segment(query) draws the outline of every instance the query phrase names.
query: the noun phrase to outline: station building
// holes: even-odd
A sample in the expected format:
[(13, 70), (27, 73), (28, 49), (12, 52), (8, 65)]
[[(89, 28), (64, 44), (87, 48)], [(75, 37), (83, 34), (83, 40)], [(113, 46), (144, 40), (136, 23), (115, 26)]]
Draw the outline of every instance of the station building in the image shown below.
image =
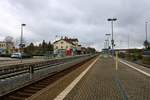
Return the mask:
[(66, 38), (62, 38), (58, 40), (53, 43), (54, 49), (54, 54), (58, 55), (59, 56), (68, 56), (79, 55), (81, 52), (81, 45), (79, 45), (79, 43), (78, 39), (74, 38), (72, 38), (64, 37)]

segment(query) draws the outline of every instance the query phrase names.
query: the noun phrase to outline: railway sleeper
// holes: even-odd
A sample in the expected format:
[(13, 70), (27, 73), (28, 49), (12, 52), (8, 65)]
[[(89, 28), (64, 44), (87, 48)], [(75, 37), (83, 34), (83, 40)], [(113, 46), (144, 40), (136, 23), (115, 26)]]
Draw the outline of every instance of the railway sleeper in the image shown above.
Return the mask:
[[(9, 96), (9, 98), (7, 100), (25, 100), (25, 97), (21, 97), (17, 95), (15, 96), (15, 95), (11, 95), (11, 96)], [(6, 99), (5, 99), (6, 100)]]
[(33, 90), (37, 90), (38, 91), (42, 89), (41, 87), (32, 86), (28, 87)]
[(24, 97), (28, 97), (32, 95), (32, 94), (28, 92), (18, 91), (17, 94), (22, 95)]
[(33, 94), (37, 92), (37, 90), (32, 90), (34, 89), (31, 90), (29, 89), (25, 89), (21, 91)]
[(41, 82), (37, 84), (41, 85), (45, 85), (46, 86), (50, 84), (50, 82), (48, 81), (46, 82)]
[(45, 88), (46, 86), (47, 85), (36, 84), (35, 87), (41, 88)]

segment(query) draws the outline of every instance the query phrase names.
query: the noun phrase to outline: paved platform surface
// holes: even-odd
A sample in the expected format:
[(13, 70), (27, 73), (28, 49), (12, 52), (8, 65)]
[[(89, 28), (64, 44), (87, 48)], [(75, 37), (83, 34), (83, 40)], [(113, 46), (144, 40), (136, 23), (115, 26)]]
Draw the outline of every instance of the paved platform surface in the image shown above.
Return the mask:
[(150, 78), (136, 71), (121, 63), (119, 63), (119, 70), (117, 70), (116, 72), (114, 64), (115, 65), (114, 61), (110, 58), (100, 58), (95, 65), (84, 77), (75, 87), (67, 96), (64, 100), (150, 100)]
[[(122, 63), (119, 63), (119, 68), (116, 72), (115, 66), (115, 62), (112, 58), (108, 57), (99, 57), (97, 61), (92, 67), (82, 78), (75, 86), (66, 96), (63, 100), (150, 100), (150, 77), (145, 75), (126, 65)], [(82, 70), (71, 73), (64, 77), (64, 79), (63, 79), (52, 86), (44, 92), (41, 93), (34, 98), (34, 100), (52, 100), (60, 94), (79, 74), (78, 72), (80, 72), (80, 73), (88, 67), (90, 63), (89, 64), (85, 64), (83, 68), (81, 67)], [(59, 98), (56, 100), (61, 100), (63, 99)], [(146, 72), (150, 74), (149, 70)]]

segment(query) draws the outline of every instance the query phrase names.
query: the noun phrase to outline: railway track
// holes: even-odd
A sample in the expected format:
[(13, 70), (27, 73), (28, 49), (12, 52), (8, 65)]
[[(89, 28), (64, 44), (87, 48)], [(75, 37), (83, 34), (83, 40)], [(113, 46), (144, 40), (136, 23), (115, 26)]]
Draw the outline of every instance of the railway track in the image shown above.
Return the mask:
[(66, 62), (71, 61), (78, 58), (77, 56), (76, 58), (64, 59), (56, 59), (48, 61), (44, 61), (29, 63), (22, 64), (12, 65), (7, 66), (3, 67), (0, 67), (0, 79), (4, 79), (16, 76), (22, 74), (26, 73), (30, 73), (30, 69), (33, 69), (34, 71), (42, 69), (53, 66), (65, 63)]
[(68, 68), (58, 72), (57, 71), (50, 74), (46, 77), (36, 81), (36, 82), (31, 83), (23, 87), (9, 93), (0, 97), (0, 100), (24, 100), (34, 94), (47, 86), (51, 84), (65, 75), (66, 75), (74, 70), (79, 67), (86, 62), (94, 58), (95, 57), (90, 57), (92, 58), (89, 58), (75, 65), (71, 66)]
[(16, 76), (22, 74), (29, 73), (30, 69), (30, 67), (33, 67), (34, 71), (35, 71), (46, 68), (51, 66), (55, 66), (66, 62), (63, 61), (61, 62), (57, 63), (59, 62), (54, 62), (49, 64), (45, 63), (34, 66), (34, 65), (23, 66), (23, 67), (12, 68), (1, 70), (0, 71), (0, 79), (4, 79)]

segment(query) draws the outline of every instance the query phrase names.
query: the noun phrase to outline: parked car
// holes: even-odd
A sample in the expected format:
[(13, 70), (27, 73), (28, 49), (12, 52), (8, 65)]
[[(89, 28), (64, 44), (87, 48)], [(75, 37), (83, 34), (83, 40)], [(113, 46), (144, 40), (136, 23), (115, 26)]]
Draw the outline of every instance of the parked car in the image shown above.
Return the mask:
[(32, 56), (28, 54), (24, 53), (12, 53), (11, 58), (17, 58), (21, 59), (22, 58), (31, 58)]
[(12, 53), (11, 58), (21, 58), (21, 53)]

